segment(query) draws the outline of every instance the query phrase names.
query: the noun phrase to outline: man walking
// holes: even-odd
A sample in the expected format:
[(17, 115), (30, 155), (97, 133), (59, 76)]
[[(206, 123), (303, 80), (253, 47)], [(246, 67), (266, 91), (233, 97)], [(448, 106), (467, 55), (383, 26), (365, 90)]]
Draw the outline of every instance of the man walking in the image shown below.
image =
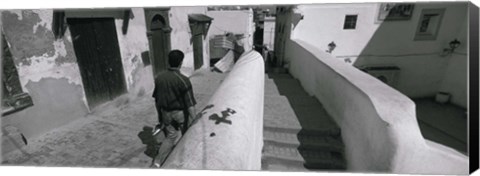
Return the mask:
[(194, 106), (196, 103), (193, 93), (192, 85), (189, 79), (180, 73), (180, 68), (184, 58), (184, 53), (179, 50), (174, 50), (170, 52), (168, 56), (170, 68), (166, 71), (155, 76), (155, 88), (152, 96), (155, 98), (156, 107), (159, 118), (160, 127), (162, 125), (166, 137), (160, 147), (157, 155), (153, 161), (152, 167), (160, 167), (163, 163), (168, 155), (171, 151), (178, 140), (179, 136), (178, 132), (181, 131), (182, 135), (184, 134), (191, 123), (195, 114)]

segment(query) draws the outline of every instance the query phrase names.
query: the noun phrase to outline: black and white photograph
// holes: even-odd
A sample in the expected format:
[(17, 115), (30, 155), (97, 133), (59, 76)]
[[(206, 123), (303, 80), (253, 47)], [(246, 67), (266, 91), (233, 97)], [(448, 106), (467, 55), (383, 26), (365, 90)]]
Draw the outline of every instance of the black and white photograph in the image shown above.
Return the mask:
[[(474, 157), (478, 166), (478, 50), (472, 50), (472, 45), (478, 47), (478, 6), (465, 0), (448, 2), (377, 2), (226, 5), (201, 5), (74, 8), (0, 9), (1, 25), (2, 101), (0, 166), (89, 168), (98, 169), (107, 168), (161, 170), (204, 170), (280, 172), (407, 174), (468, 175), (479, 167), (469, 165)], [(468, 64), (477, 63), (476, 70)], [(472, 89), (472, 78), (477, 86)]]

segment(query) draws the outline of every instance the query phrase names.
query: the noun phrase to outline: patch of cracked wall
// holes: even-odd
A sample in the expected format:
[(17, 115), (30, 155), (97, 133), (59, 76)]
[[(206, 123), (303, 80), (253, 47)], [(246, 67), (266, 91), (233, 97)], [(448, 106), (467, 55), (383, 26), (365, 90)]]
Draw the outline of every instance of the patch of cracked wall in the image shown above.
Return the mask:
[(123, 19), (115, 19), (116, 28), (120, 50), (124, 71), (128, 91), (130, 91), (134, 85), (135, 81), (134, 79), (134, 75), (142, 66), (141, 53), (145, 51), (149, 50), (148, 41), (146, 34), (146, 28), (144, 16), (144, 12), (142, 8), (131, 8), (134, 18), (129, 21), (128, 29), (126, 34), (122, 34)]
[[(53, 10), (10, 10), (8, 11), (2, 11), (2, 15), (3, 29), (17, 68), (22, 88), (25, 92), (29, 92), (26, 85), (30, 82), (38, 82), (44, 78), (53, 78), (57, 79), (66, 78), (68, 83), (83, 87), (79, 69), (76, 60), (69, 30), (66, 31), (64, 38), (55, 40), (52, 31), (52, 24)], [(84, 92), (82, 91), (83, 102), (87, 108), (88, 106)]]

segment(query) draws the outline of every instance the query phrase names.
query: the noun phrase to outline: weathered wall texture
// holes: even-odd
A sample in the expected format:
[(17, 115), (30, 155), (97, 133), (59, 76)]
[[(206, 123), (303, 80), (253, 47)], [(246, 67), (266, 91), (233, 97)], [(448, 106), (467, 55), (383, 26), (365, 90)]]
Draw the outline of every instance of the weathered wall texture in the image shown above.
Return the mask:
[(231, 32), (235, 34), (244, 34), (244, 36), (248, 38), (247, 48), (252, 48), (253, 44), (253, 34), (255, 27), (253, 20), (253, 10), (235, 10), (229, 11), (225, 11), (207, 11), (207, 15), (214, 18), (211, 25), (208, 35), (208, 38), (212, 39), (216, 35), (223, 35), (227, 33), (227, 32)]
[[(451, 56), (441, 56), (442, 52), (454, 38), (458, 38), (462, 44), (466, 44), (466, 28), (463, 24), (467, 16), (467, 3), (461, 2), (453, 3), (416, 3), (410, 20), (398, 21), (377, 21), (376, 19), (379, 8), (378, 4), (371, 3), (359, 4), (341, 4), (307, 5), (298, 6), (299, 11), (303, 13), (304, 17), (292, 33), (292, 38), (305, 41), (323, 51), (327, 50), (329, 43), (333, 41), (338, 45), (332, 53), (337, 59), (342, 60), (349, 58), (355, 66), (359, 67), (371, 65), (395, 65), (401, 68), (398, 78), (396, 89), (412, 98), (434, 96), (439, 90), (442, 84), (447, 66)], [(422, 10), (430, 8), (446, 8), (438, 35), (436, 40), (414, 41), (415, 32)], [(465, 85), (457, 88), (449, 88), (448, 91), (453, 94), (455, 104), (463, 106), (467, 102), (461, 98), (466, 96)], [(352, 30), (344, 30), (343, 27), (345, 15), (358, 14), (356, 29)], [(464, 75), (461, 69), (448, 69), (451, 75)], [(456, 55), (457, 60), (467, 60), (466, 55)], [(458, 77), (456, 79), (466, 79)]]
[(82, 85), (81, 80), (70, 35), (68, 29), (63, 39), (55, 40), (51, 29), (52, 21), (52, 10), (17, 10), (13, 11), (2, 11), (3, 28), (7, 41), (10, 45), (10, 49), (14, 58), (14, 61), (18, 68), (23, 89), (29, 81), (37, 82), (44, 77), (56, 77), (54, 78), (66, 77), (71, 84)]
[[(52, 24), (53, 10), (13, 10), (2, 12), (3, 29), (14, 59), (15, 64), (18, 70), (20, 82), (24, 91), (29, 93), (33, 100), (34, 106), (2, 118), (2, 124), (9, 124), (18, 128), (27, 138), (36, 136), (74, 120), (85, 115), (89, 110), (83, 87), (81, 76), (75, 55), (70, 32), (68, 28), (63, 38), (55, 39), (52, 30)], [(147, 77), (150, 67), (143, 67), (141, 52), (148, 50), (148, 44), (143, 9), (139, 8), (132, 9), (134, 18), (130, 20), (127, 34), (122, 34), (123, 19), (115, 19), (118, 40), (127, 87), (131, 93), (137, 94), (141, 89), (152, 87), (153, 77)]]
[(2, 118), (2, 126), (10, 124), (18, 128), (27, 138), (36, 136), (58, 126), (69, 122), (87, 113), (86, 99), (83, 91), (83, 87), (70, 36), (68, 29), (63, 39), (55, 40), (51, 30), (52, 20), (52, 10), (13, 10), (11, 11), (2, 11), (3, 30), (7, 41), (9, 45), (18, 71), (21, 84), (24, 91), (29, 93), (33, 100), (34, 106)]
[(141, 70), (143, 65), (142, 60), (141, 53), (149, 50), (148, 44), (148, 40), (146, 34), (146, 30), (145, 17), (143, 8), (131, 8), (134, 18), (129, 20), (128, 30), (126, 34), (122, 34), (123, 19), (115, 19), (116, 29), (120, 50), (121, 55), (123, 64), (123, 68), (127, 85), (127, 89), (130, 91), (135, 85), (136, 82), (134, 78), (136, 73)]
[[(196, 13), (199, 14), (206, 14), (208, 8), (199, 6), (197, 7), (171, 7), (169, 12), (170, 24), (171, 29), (172, 27), (171, 38), (171, 46), (172, 50), (174, 49), (178, 49), (184, 52), (185, 56), (184, 61), (182, 66), (193, 70), (194, 66), (193, 61), (193, 47), (191, 30), (189, 24), (188, 19), (188, 15)], [(203, 55), (204, 63), (203, 68), (209, 68), (209, 43), (206, 38), (203, 42)]]
[(349, 170), (353, 171), (376, 172), (382, 172), (426, 174), (468, 174), (468, 157), (454, 150), (439, 144), (436, 144), (424, 139), (419, 129), (415, 114), (415, 105), (409, 98), (365, 73), (338, 60), (312, 45), (300, 40), (294, 40), (287, 43), (286, 55), (293, 58), (289, 70), (292, 75), (299, 80), (307, 92), (315, 96), (323, 105), (328, 112), (332, 116), (342, 129), (342, 138), (345, 144), (345, 155)]

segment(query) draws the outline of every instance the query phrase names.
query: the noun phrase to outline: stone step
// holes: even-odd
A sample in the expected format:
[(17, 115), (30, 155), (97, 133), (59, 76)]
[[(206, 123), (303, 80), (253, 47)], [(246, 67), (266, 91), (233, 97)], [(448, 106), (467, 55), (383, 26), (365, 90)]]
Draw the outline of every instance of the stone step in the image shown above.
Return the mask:
[(265, 80), (264, 91), (264, 93), (267, 97), (268, 95), (273, 96), (280, 95), (280, 94), (276, 85), (273, 81), (274, 80)]
[(301, 124), (303, 128), (307, 130), (311, 129), (326, 128), (339, 128), (335, 121), (330, 117), (324, 108), (316, 108), (302, 107), (298, 107), (294, 110), (298, 118), (299, 123)]
[(323, 128), (309, 129), (302, 129), (302, 127), (298, 124), (299, 125), (291, 124), (283, 124), (282, 122), (278, 122), (273, 120), (265, 120), (264, 118), (264, 128), (263, 126), (264, 131), (281, 132), (283, 133), (302, 134), (321, 135), (337, 137), (341, 136), (341, 132), (340, 128), (333, 126)]
[(267, 130), (282, 131), (292, 133), (298, 133), (301, 129), (302, 131), (302, 127), (298, 121), (298, 120), (291, 118), (285, 118), (281, 116), (273, 116), (265, 113), (264, 118), (264, 131)]
[(288, 69), (287, 68), (277, 67), (267, 67), (266, 71), (270, 74), (286, 74), (288, 73)]
[(319, 151), (310, 150), (298, 151), (296, 148), (280, 146), (272, 145), (265, 145), (263, 149), (262, 159), (264, 164), (268, 165), (271, 164), (280, 164), (293, 167), (299, 167), (303, 166), (309, 169), (345, 169), (345, 161), (343, 160), (341, 155), (332, 155), (331, 152)]
[(294, 79), (275, 79), (274, 81), (281, 95), (298, 96), (309, 96), (304, 90), (299, 81)]
[(275, 104), (275, 105), (279, 104), (283, 104), (288, 105), (290, 109), (291, 108), (295, 109), (297, 107), (302, 107), (319, 108), (323, 108), (323, 106), (315, 97), (311, 96), (300, 96), (302, 95), (296, 96), (287, 96), (289, 97), (282, 95), (271, 95), (265, 94), (265, 96), (264, 101), (266, 105), (269, 104)]
[(276, 88), (281, 96), (265, 94), (264, 105), (264, 150), (262, 156), (262, 169), (267, 170), (292, 171), (303, 171), (320, 169), (335, 170), (346, 170), (346, 163), (344, 159), (344, 145), (341, 136), (341, 130), (316, 98), (307, 94), (304, 90), (299, 81), (288, 74), (278, 74), (269, 74), (269, 79), (265, 79), (265, 84), (266, 90)]
[(265, 86), (268, 87), (273, 87), (277, 88), (276, 84), (275, 84), (274, 80), (270, 79), (266, 79), (264, 80), (265, 82)]
[(323, 105), (313, 96), (288, 96), (287, 98), (289, 102), (292, 106), (293, 107), (302, 106), (307, 107), (323, 108)]
[(313, 154), (318, 153), (317, 151), (303, 150), (301, 152), (305, 159), (305, 163), (304, 165), (307, 169), (318, 170), (316, 169), (327, 170), (345, 170), (346, 168), (346, 162), (343, 155), (339, 155), (336, 153), (331, 153), (327, 155), (322, 155), (327, 157), (326, 158), (315, 156), (315, 155), (311, 157), (310, 154), (313, 153)]
[(273, 80), (268, 76), (270, 75), (266, 74), (265, 75), (264, 79), (267, 80)]
[(269, 100), (276, 99), (280, 101), (273, 101), (271, 102), (265, 101), (264, 110), (264, 128), (279, 129), (285, 130), (291, 132), (298, 132), (301, 130), (306, 132), (309, 131), (324, 133), (329, 130), (329, 134), (335, 135), (339, 134), (340, 129), (336, 123), (334, 122), (323, 108), (306, 108), (304, 107), (296, 108), (296, 110), (292, 110), (288, 105), (289, 103), (285, 102), (285, 97), (269, 97), (265, 100)]
[(295, 79), (294, 77), (289, 74), (279, 74), (272, 73), (268, 74), (268, 77), (272, 79)]
[(294, 120), (297, 119), (297, 118), (294, 111), (291, 106), (287, 98), (283, 96), (272, 96), (266, 95), (264, 98), (264, 115), (269, 115), (275, 117), (282, 117)]
[(264, 95), (267, 96), (280, 96), (280, 91), (279, 93), (278, 89), (274, 88), (265, 88), (264, 91)]
[(300, 150), (317, 150), (335, 152), (343, 154), (344, 150), (344, 145), (340, 137), (327, 136), (323, 136), (308, 134), (298, 134), (288, 133), (276, 132), (265, 130), (263, 135), (264, 137), (264, 145), (272, 145), (288, 147), (296, 148)]
[(265, 161), (265, 163), (262, 163), (262, 170), (277, 171), (297, 172), (305, 172), (310, 171), (310, 170), (304, 167), (302, 163), (302, 165), (288, 165), (280, 162), (276, 162), (270, 161), (269, 162)]

